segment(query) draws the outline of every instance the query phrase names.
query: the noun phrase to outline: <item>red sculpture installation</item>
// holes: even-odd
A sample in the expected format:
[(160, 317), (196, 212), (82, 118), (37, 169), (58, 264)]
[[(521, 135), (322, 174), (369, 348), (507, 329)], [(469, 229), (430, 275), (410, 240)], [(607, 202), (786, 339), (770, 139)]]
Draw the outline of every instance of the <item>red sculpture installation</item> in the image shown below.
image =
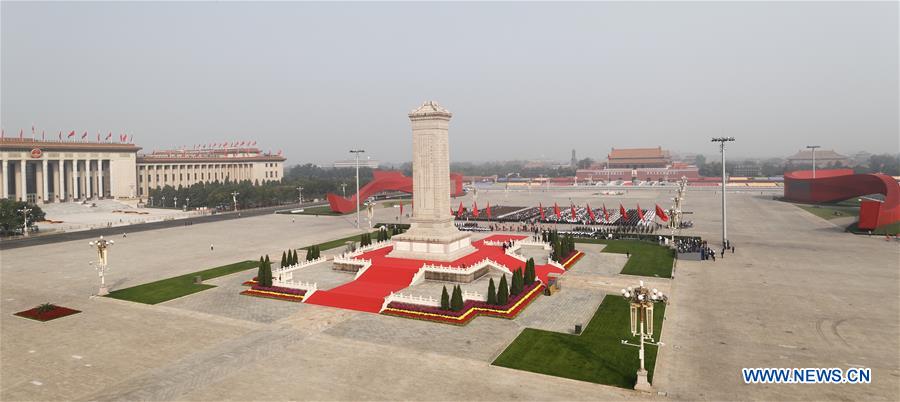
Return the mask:
[(900, 221), (900, 184), (892, 177), (881, 173), (871, 174), (855, 174), (852, 169), (816, 170), (816, 178), (812, 178), (812, 170), (788, 172), (784, 176), (786, 200), (811, 203), (836, 202), (859, 196), (874, 194), (884, 194), (884, 201), (872, 200), (862, 200), (860, 207), (860, 213), (858, 227), (865, 230), (869, 230)]
[[(357, 196), (364, 200), (376, 194), (386, 191), (397, 191), (412, 194), (413, 184), (412, 177), (404, 176), (401, 171), (385, 171), (377, 170), (373, 172), (373, 180), (364, 186), (359, 190), (359, 194), (346, 198), (340, 196), (332, 193), (327, 193), (327, 198), (332, 211), (340, 213), (349, 213), (355, 211), (357, 203)], [(463, 194), (462, 182), (463, 176), (456, 173), (451, 173), (449, 178), (452, 182), (452, 196), (458, 196)]]

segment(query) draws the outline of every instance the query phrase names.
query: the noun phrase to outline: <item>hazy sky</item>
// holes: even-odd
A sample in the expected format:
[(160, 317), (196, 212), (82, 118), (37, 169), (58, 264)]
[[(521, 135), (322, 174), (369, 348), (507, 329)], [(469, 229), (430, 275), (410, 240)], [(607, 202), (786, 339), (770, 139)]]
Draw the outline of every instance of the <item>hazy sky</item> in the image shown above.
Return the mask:
[(384, 161), (409, 161), (412, 147), (407, 111), (432, 98), (454, 112), (450, 133), (452, 161), (471, 161), (546, 158), (567, 160), (573, 147), (580, 157), (604, 157), (611, 147), (662, 146), (675, 151), (717, 153), (710, 136), (731, 135), (738, 138), (728, 153), (735, 156), (784, 156), (812, 143), (842, 151), (899, 152), (898, 108), (898, 3), (583, 3), (561, 4), (522, 3), (456, 4), (420, 3), (4, 3), (0, 4), (0, 111), (7, 136), (35, 123), (38, 131), (130, 132), (145, 150), (230, 140), (256, 140), (265, 149), (283, 149), (290, 162), (326, 163), (347, 158), (350, 147), (363, 147), (371, 157)]

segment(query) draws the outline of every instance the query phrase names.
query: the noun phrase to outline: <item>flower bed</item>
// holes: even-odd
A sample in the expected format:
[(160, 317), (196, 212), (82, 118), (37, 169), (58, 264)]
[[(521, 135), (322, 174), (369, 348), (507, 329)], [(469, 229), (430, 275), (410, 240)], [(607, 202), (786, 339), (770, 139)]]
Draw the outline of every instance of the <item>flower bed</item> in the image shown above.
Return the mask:
[(540, 282), (535, 282), (518, 295), (511, 297), (508, 303), (503, 306), (491, 305), (485, 302), (468, 300), (464, 304), (463, 308), (458, 311), (443, 310), (439, 308), (398, 302), (392, 302), (383, 310), (382, 314), (459, 325), (464, 325), (479, 315), (483, 315), (511, 319), (515, 317), (542, 292), (543, 286)]
[(54, 306), (51, 310), (41, 311), (41, 306), (15, 313), (14, 315), (21, 317), (44, 322), (79, 313), (81, 311), (59, 306)]
[(272, 286), (274, 287), (265, 287), (256, 285), (255, 282), (251, 289), (241, 292), (240, 294), (244, 295), (290, 301), (295, 302), (301, 302), (305, 298), (306, 290)]
[(561, 265), (567, 270), (584, 256), (584, 253), (575, 249), (567, 258), (563, 259), (564, 263)]

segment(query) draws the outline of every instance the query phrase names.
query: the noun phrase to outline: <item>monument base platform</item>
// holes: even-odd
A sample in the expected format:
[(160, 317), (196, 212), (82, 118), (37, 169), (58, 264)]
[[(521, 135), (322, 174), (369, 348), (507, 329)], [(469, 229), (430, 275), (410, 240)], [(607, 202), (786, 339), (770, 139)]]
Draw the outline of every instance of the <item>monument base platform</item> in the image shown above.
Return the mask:
[(395, 236), (391, 239), (394, 245), (392, 250), (387, 257), (396, 258), (441, 261), (454, 261), (477, 251), (471, 244), (471, 233), (457, 231), (443, 236), (418, 235), (408, 232)]

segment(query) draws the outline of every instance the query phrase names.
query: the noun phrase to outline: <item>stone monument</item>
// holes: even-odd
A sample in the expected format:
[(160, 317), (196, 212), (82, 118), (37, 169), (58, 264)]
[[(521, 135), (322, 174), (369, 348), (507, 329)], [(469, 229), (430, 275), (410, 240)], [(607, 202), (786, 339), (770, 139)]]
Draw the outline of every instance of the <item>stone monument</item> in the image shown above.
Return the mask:
[(429, 101), (409, 113), (413, 135), (413, 213), (409, 230), (392, 238), (394, 246), (388, 257), (446, 261), (451, 261), (476, 251), (471, 244), (470, 233), (459, 231), (453, 223), (454, 218), (450, 212), (449, 147), (448, 136), (449, 120), (453, 115), (434, 101)]

